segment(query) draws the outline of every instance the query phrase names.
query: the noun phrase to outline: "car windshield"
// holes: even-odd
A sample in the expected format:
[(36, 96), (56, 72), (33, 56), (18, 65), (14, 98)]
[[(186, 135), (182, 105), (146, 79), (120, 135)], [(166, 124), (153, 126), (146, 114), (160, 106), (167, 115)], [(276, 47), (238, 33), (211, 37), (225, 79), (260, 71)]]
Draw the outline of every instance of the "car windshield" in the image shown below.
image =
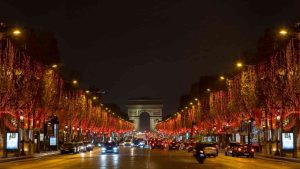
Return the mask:
[(105, 143), (105, 146), (115, 146), (117, 145), (113, 142), (109, 142)]

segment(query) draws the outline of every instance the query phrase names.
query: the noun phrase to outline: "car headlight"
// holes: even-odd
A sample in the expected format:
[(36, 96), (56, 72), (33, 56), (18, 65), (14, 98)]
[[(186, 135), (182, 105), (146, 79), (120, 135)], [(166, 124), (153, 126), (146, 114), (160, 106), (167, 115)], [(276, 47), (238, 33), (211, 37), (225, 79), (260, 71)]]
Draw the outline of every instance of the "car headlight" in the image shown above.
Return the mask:
[(205, 153), (203, 151), (199, 151), (201, 153)]
[(106, 147), (105, 149), (104, 147), (100, 150), (105, 151), (106, 151)]

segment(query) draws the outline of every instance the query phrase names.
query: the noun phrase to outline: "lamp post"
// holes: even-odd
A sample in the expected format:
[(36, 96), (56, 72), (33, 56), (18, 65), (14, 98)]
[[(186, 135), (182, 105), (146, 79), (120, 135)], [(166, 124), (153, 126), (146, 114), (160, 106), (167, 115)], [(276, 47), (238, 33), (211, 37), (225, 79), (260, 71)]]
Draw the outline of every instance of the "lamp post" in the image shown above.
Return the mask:
[(252, 124), (254, 120), (253, 118), (250, 118), (248, 122), (249, 126), (248, 124), (248, 144), (252, 145), (252, 138), (251, 140), (252, 132)]
[(280, 155), (279, 148), (279, 142), (280, 130), (279, 132), (280, 124), (280, 116), (278, 116), (280, 115), (276, 116), (277, 130), (276, 134), (277, 132), (276, 137), (276, 150), (275, 155)]
[(23, 131), (24, 129), (24, 117), (21, 113), (20, 117), (21, 129), (22, 132), (20, 133), (22, 134), (21, 139), (22, 139), (21, 142), (22, 143), (21, 150), (21, 154), (19, 155), (26, 155), (24, 149), (24, 138), (25, 140)]
[(66, 124), (65, 129), (64, 135), (65, 133), (64, 138), (64, 142), (67, 142), (68, 136), (68, 126)]

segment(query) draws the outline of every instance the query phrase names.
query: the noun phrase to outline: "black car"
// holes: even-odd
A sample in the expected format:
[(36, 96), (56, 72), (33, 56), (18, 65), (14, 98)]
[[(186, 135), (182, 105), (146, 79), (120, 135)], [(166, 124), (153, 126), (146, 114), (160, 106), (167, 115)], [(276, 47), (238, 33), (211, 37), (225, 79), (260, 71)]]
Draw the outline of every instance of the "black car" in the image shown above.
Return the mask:
[(70, 153), (78, 153), (78, 149), (76, 145), (74, 143), (70, 142), (66, 143), (65, 143), (61, 146), (60, 151), (61, 149), (61, 154)]
[(119, 149), (116, 143), (114, 142), (106, 142), (102, 148), (101, 149), (102, 154), (109, 153), (117, 153), (115, 154), (119, 153)]

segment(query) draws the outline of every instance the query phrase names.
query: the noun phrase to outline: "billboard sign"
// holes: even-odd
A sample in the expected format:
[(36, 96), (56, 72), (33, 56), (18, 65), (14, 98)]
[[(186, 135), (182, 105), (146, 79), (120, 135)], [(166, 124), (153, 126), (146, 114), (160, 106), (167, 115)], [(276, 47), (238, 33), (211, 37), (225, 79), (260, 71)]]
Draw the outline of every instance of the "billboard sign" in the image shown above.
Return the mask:
[(56, 142), (56, 137), (50, 137), (50, 146), (56, 146), (57, 145)]
[(293, 150), (294, 148), (294, 138), (293, 133), (282, 133), (282, 149), (285, 150)]
[(9, 150), (17, 150), (18, 148), (18, 133), (9, 133), (11, 132), (7, 133), (7, 138), (6, 136), (7, 142), (6, 142), (7, 144), (6, 149)]

